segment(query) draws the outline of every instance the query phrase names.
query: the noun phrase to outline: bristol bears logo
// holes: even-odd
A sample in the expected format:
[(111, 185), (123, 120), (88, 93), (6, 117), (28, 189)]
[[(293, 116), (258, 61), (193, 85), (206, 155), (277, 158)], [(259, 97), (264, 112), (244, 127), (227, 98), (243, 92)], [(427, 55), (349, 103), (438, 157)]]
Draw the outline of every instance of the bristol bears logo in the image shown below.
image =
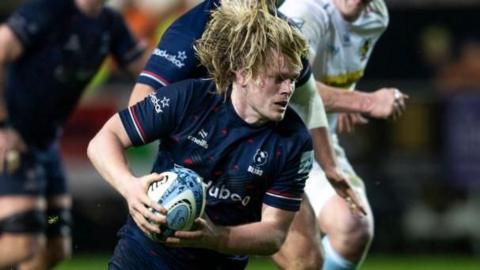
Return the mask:
[(268, 154), (266, 151), (262, 151), (259, 149), (258, 149), (253, 159), (254, 161), (254, 165), (260, 167), (258, 166), (263, 166), (267, 162)]
[(253, 166), (251, 165), (249, 165), (247, 171), (253, 174), (260, 176), (262, 176), (264, 172), (263, 170), (258, 167), (264, 166), (267, 162), (268, 158), (268, 152), (257, 149), (257, 150), (253, 158)]

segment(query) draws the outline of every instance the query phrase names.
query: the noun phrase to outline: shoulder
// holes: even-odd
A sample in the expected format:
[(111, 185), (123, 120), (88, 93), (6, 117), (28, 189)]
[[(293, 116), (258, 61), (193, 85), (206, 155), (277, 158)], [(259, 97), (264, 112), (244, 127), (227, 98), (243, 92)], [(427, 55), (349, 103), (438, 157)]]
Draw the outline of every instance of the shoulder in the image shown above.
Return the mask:
[(324, 1), (314, 0), (287, 0), (280, 6), (279, 11), (292, 20), (301, 30), (304, 25), (313, 25), (316, 27), (325, 27), (329, 21), (329, 17), (324, 7), (325, 5)]
[(375, 14), (380, 24), (382, 24), (386, 28), (389, 22), (389, 15), (387, 6), (384, 0), (375, 0), (370, 3), (369, 7), (371, 12)]
[(362, 15), (352, 24), (356, 27), (368, 30), (382, 32), (388, 27), (389, 21), (389, 15), (387, 7), (383, 0), (375, 0), (370, 3), (364, 11)]

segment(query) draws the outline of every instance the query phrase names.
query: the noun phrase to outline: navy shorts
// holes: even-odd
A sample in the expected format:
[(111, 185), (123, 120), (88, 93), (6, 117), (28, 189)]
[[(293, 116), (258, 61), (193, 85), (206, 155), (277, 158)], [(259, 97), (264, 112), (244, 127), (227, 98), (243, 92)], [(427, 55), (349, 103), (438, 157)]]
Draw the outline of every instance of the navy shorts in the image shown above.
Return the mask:
[(48, 197), (56, 195), (66, 194), (68, 190), (64, 169), (59, 150), (58, 144), (55, 143), (45, 149), (40, 149), (33, 147), (29, 147), (27, 152), (21, 154), (20, 168), (11, 175), (4, 171), (0, 176), (0, 196), (11, 195), (32, 195)]
[(141, 270), (145, 269), (178, 270), (216, 269), (221, 270), (242, 270), (246, 268), (248, 261), (248, 256), (238, 256), (222, 254), (210, 250), (202, 249), (176, 248), (166, 247), (162, 244), (156, 243), (147, 238), (136, 226), (131, 226), (133, 221), (129, 217), (129, 222), (119, 231), (118, 235), (120, 239), (115, 248), (114, 254), (110, 260), (108, 269), (113, 270)]

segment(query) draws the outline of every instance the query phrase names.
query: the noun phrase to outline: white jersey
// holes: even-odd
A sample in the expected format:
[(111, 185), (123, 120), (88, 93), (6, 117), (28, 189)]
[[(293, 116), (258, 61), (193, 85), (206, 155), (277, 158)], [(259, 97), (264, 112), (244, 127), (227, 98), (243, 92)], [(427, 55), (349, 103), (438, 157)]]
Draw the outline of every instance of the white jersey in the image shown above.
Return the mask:
[[(298, 24), (309, 43), (310, 59), (316, 79), (328, 85), (354, 90), (356, 84), (363, 75), (366, 66), (375, 44), (388, 25), (389, 20), (387, 8), (383, 0), (374, 0), (367, 6), (358, 19), (351, 23), (344, 20), (334, 5), (333, 0), (286, 0), (279, 10)], [(315, 162), (305, 187), (305, 191), (317, 216), (331, 197), (336, 194), (332, 187), (327, 180), (320, 166)], [(371, 212), (368, 202), (363, 182), (357, 175), (350, 164), (341, 146), (335, 133), (336, 127), (336, 114), (331, 113), (327, 115), (332, 136), (332, 141), (338, 164), (367, 209), (371, 219)]]
[[(309, 43), (310, 59), (316, 79), (328, 85), (345, 88), (353, 90), (358, 80), (364, 75), (364, 71), (375, 44), (388, 25), (389, 20), (387, 8), (383, 0), (374, 0), (367, 6), (358, 19), (352, 23), (345, 21), (334, 5), (333, 0), (286, 0), (279, 9), (284, 14), (298, 24)], [(335, 121), (336, 115), (329, 114), (329, 125), (334, 132), (336, 125)]]

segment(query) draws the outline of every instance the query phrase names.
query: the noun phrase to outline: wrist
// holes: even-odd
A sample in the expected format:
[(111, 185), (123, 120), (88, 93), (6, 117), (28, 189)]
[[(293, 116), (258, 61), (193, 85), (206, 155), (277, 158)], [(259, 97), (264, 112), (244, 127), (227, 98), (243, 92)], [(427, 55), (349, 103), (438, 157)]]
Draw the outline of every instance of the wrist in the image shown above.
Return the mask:
[(374, 93), (361, 93), (362, 99), (361, 97), (360, 108), (360, 113), (366, 114), (370, 116), (374, 108), (374, 103), (375, 105), (374, 98), (375, 100)]
[(220, 252), (223, 252), (228, 253), (229, 247), (228, 243), (229, 241), (230, 228), (226, 226), (217, 226), (213, 225), (217, 228), (215, 228), (216, 232), (216, 237), (214, 237), (213, 250)]

